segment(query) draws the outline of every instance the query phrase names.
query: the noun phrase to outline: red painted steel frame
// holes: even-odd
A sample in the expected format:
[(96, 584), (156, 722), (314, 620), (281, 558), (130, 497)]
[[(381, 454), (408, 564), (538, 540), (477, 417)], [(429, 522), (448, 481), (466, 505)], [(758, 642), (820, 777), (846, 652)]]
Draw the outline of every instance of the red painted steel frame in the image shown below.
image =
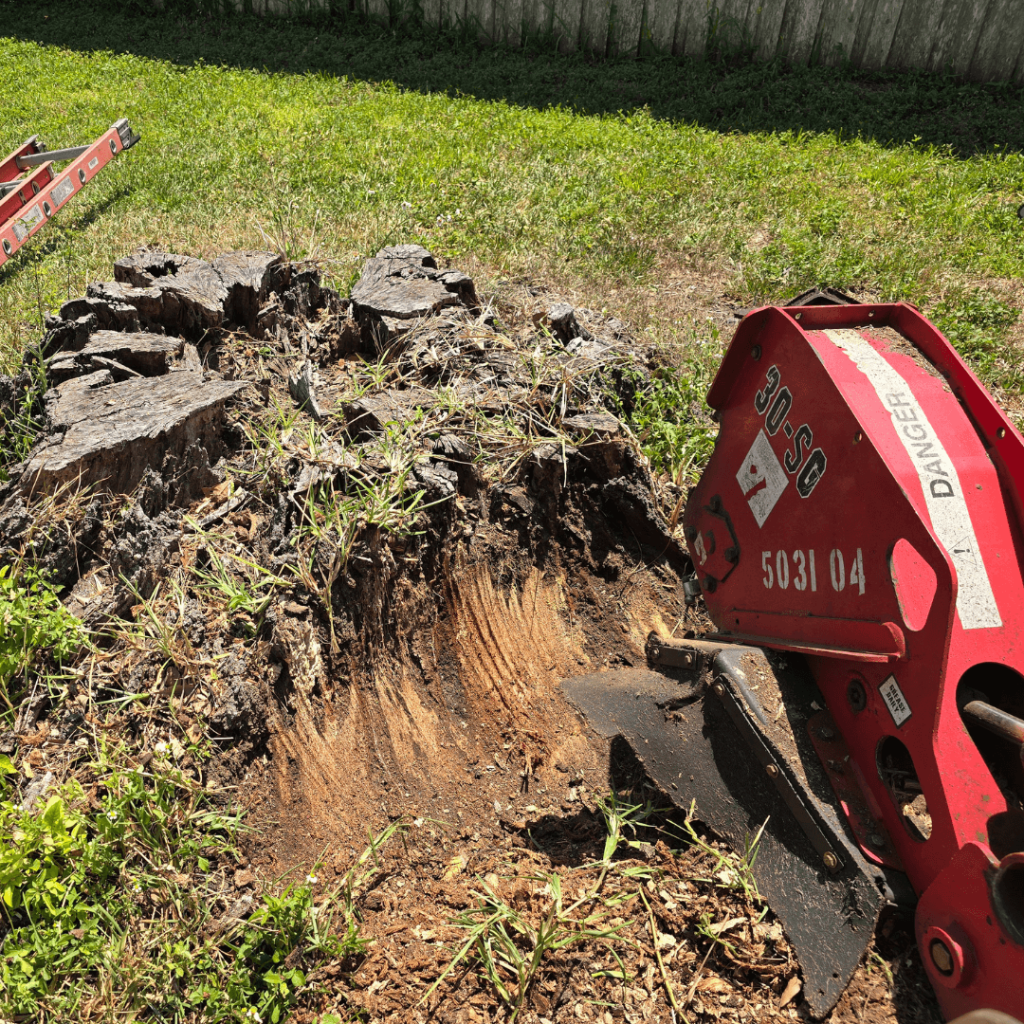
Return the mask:
[[(757, 309), (742, 321), (708, 396), (722, 426), (710, 465), (687, 503), (683, 523), (709, 612), (724, 637), (805, 653), (845, 744), (864, 797), (854, 829), (868, 857), (879, 858), (866, 839), (863, 819), (869, 809), (921, 897), (916, 917), (922, 956), (947, 1018), (983, 1006), (1024, 1017), (1024, 813), (1010, 804), (960, 718), (956, 689), (966, 673), (997, 673), (1024, 700), (1024, 579), (1024, 439), (941, 334), (910, 305)], [(914, 827), (893, 791), (893, 762), (918, 783), (927, 803), (931, 829)], [(954, 961), (949, 965), (937, 942), (944, 942)]]
[[(26, 176), (19, 188), (7, 196), (0, 204), (0, 267), (63, 206), (125, 147), (118, 126), (114, 125), (90, 146), (87, 151), (75, 159), (60, 173), (53, 172), (51, 164), (45, 164)], [(39, 152), (31, 139), (0, 164), (0, 181), (13, 181), (18, 172), (16, 157)], [(37, 193), (32, 188), (33, 182), (40, 188)]]

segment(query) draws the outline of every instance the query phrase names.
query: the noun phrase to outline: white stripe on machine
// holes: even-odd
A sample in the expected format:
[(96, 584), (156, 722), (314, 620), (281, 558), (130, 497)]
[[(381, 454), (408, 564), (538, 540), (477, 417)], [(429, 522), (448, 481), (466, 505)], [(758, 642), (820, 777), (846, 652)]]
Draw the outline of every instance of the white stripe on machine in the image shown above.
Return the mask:
[(954, 564), (958, 580), (957, 609), (963, 629), (998, 628), (1002, 623), (955, 467), (905, 379), (856, 330), (824, 330), (824, 334), (853, 360), (858, 369), (865, 375), (892, 417), (893, 426), (912, 462), (920, 480), (933, 530)]

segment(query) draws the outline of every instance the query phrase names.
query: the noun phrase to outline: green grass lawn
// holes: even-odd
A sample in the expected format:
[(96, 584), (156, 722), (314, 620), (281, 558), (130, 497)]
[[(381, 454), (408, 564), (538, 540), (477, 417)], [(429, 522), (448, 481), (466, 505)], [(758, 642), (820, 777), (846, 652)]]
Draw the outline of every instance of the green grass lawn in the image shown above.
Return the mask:
[(484, 51), (421, 33), (398, 35), (348, 20), (300, 22), (125, 12), (126, 5), (7, 4), (0, 48), (0, 86), (6, 99), (0, 144), (8, 150), (36, 131), (53, 147), (84, 141), (124, 115), (144, 137), (0, 272), (0, 363), (9, 368), (39, 331), (40, 311), (82, 291), (88, 280), (109, 275), (112, 261), (142, 242), (207, 255), (229, 247), (281, 245), (293, 256), (317, 255), (343, 288), (377, 246), (397, 240), (419, 240), (453, 263), (473, 257), (494, 277), (529, 274), (591, 302), (608, 305), (669, 342), (693, 311), (665, 282), (695, 280), (699, 302), (724, 293), (744, 304), (785, 297), (822, 281), (878, 297), (914, 300), (953, 328), (989, 379), (1013, 387), (1009, 363), (985, 347), (1006, 337), (1022, 303), (1024, 227), (1015, 214), (1024, 196), (1024, 93), (1018, 88), (961, 84), (944, 78), (658, 58), (598, 63), (543, 52)]

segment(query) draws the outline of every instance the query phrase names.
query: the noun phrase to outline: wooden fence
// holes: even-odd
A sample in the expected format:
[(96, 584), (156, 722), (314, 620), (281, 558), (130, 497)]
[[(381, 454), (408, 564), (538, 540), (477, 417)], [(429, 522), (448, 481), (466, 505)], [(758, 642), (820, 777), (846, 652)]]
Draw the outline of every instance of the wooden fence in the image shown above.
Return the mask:
[[(413, 17), (439, 28), (460, 28), (478, 35), (482, 41), (519, 46), (529, 33), (556, 40), (566, 53), (580, 48), (599, 55), (626, 56), (655, 52), (700, 56), (710, 48), (754, 51), (761, 60), (782, 57), (795, 62), (839, 63), (846, 60), (865, 69), (915, 69), (949, 73), (973, 79), (1024, 83), (1024, 0), (351, 0), (370, 16), (392, 22)], [(325, 6), (332, 0), (232, 0), (236, 4), (282, 13), (301, 7)]]

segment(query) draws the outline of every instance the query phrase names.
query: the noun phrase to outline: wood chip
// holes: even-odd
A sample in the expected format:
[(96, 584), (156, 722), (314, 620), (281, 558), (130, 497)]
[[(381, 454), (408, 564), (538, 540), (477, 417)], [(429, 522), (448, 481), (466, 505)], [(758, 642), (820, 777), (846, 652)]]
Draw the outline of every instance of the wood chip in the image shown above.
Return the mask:
[(790, 978), (785, 987), (780, 998), (779, 1007), (782, 1008), (792, 1002), (801, 990), (802, 986), (801, 979), (795, 975)]
[(697, 985), (697, 991), (725, 995), (732, 992), (732, 986), (725, 980), (717, 976), (711, 975), (700, 980)]
[(747, 923), (747, 918), (734, 918), (726, 921), (713, 924), (709, 927), (709, 931), (715, 935), (722, 935), (738, 925)]

